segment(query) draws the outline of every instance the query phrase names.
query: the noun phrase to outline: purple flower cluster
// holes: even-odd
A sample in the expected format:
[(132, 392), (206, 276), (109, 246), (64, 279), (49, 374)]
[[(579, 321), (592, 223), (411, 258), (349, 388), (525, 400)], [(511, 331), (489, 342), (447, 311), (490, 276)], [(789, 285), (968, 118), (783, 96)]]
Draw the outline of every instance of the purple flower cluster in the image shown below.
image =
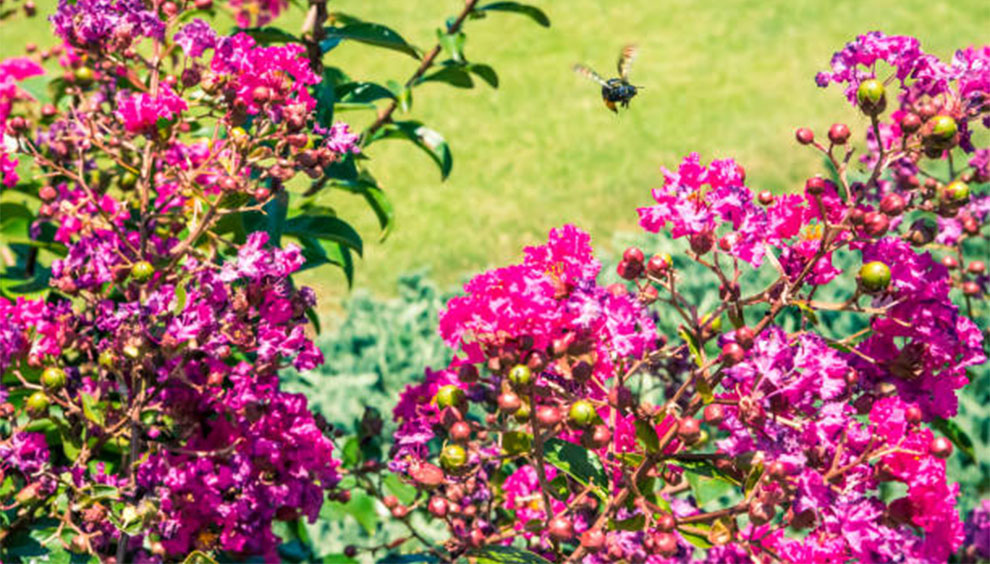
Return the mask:
[(85, 49), (89, 48), (122, 51), (127, 48), (140, 37), (154, 38), (160, 40), (164, 39), (165, 25), (153, 11), (148, 8), (142, 0), (78, 0), (74, 2), (60, 0), (57, 11), (50, 18), (55, 34), (73, 46)]

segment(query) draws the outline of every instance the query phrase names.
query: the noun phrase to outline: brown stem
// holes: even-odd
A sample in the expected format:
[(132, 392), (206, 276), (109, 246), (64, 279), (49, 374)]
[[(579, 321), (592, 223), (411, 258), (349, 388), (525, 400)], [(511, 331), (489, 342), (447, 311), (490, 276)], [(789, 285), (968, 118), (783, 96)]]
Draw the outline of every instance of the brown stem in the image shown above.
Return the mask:
[[(378, 117), (361, 135), (361, 142), (362, 146), (378, 130), (391, 120), (392, 115), (398, 106), (398, 100), (392, 100), (382, 113)], [(405, 83), (406, 88), (411, 88), (425, 73), (432, 65), (434, 61), (441, 51), (441, 46), (438, 42), (423, 58), (420, 65), (409, 79)], [(479, 0), (466, 0), (464, 8), (456, 18), (447, 28), (447, 34), (451, 35), (458, 33), (464, 21), (473, 10)]]

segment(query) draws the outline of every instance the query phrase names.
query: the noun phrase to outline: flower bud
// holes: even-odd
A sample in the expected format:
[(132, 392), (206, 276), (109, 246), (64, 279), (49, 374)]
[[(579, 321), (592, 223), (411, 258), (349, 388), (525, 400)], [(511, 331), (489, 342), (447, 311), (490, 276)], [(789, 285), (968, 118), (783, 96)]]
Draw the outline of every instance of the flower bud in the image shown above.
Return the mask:
[(60, 367), (50, 366), (43, 371), (41, 377), (41, 383), (46, 390), (56, 391), (62, 388), (66, 382), (66, 374)]
[(593, 405), (587, 400), (578, 400), (571, 405), (568, 414), (569, 422), (574, 426), (583, 428), (588, 427), (593, 423), (597, 416)]
[(836, 145), (844, 145), (848, 140), (851, 134), (847, 125), (841, 123), (837, 123), (832, 125), (828, 132), (828, 136), (831, 142)]
[(889, 230), (890, 221), (888, 217), (882, 213), (872, 212), (865, 213), (863, 229), (865, 233), (873, 237), (881, 237)]
[(498, 409), (506, 413), (514, 413), (518, 411), (522, 405), (522, 401), (518, 395), (512, 392), (504, 392), (497, 397)]
[(891, 192), (886, 194), (882, 199), (879, 206), (881, 212), (892, 217), (897, 216), (904, 212), (908, 202), (899, 194)]
[(47, 414), (50, 403), (46, 394), (41, 391), (36, 391), (29, 396), (25, 402), (25, 409), (29, 416), (37, 418), (43, 417)]
[(596, 425), (582, 434), (582, 445), (591, 450), (596, 450), (606, 447), (611, 437), (611, 433), (606, 425)]
[(434, 399), (437, 405), (441, 409), (452, 407), (456, 407), (463, 403), (465, 399), (464, 391), (460, 388), (454, 385), (446, 385), (439, 388)]
[(965, 203), (969, 200), (970, 194), (970, 190), (968, 185), (962, 181), (956, 180), (944, 187), (940, 194), (940, 198), (942, 202), (948, 205), (960, 205)]
[(908, 407), (905, 411), (905, 420), (910, 424), (917, 424), (922, 421), (923, 415), (921, 409), (917, 406), (912, 405)]
[(740, 363), (745, 357), (745, 350), (738, 344), (734, 342), (728, 342), (722, 347), (721, 358), (722, 362), (727, 366), (731, 366)]
[(908, 113), (901, 119), (900, 126), (903, 132), (907, 134), (912, 134), (919, 130), (922, 124), (921, 118), (916, 113)]
[(646, 270), (649, 275), (655, 278), (662, 278), (670, 267), (672, 266), (672, 258), (667, 254), (657, 254), (651, 257), (646, 266)]
[(626, 280), (634, 280), (642, 274), (643, 270), (643, 266), (642, 262), (632, 262), (623, 260), (618, 263), (617, 272), (620, 277)]
[(806, 145), (811, 144), (814, 140), (814, 134), (811, 129), (802, 127), (797, 129), (795, 133), (796, 140), (802, 145)]
[(972, 297), (979, 296), (981, 293), (981, 289), (978, 283), (971, 281), (967, 281), (962, 284), (962, 290), (965, 295)]
[(669, 532), (661, 532), (651, 536), (656, 553), (666, 558), (671, 557), (677, 553), (678, 548), (676, 536)]
[(540, 406), (536, 413), (536, 420), (542, 425), (546, 427), (552, 427), (561, 421), (561, 415), (559, 409), (553, 406)]
[(946, 459), (950, 457), (953, 451), (953, 445), (946, 437), (936, 437), (930, 442), (929, 451), (931, 455), (941, 459)]
[(974, 275), (980, 275), (984, 273), (986, 269), (985, 262), (977, 260), (970, 262), (967, 268), (968, 272)]
[(524, 364), (516, 364), (509, 372), (508, 377), (511, 383), (517, 387), (524, 387), (530, 384), (532, 377), (532, 372), (528, 366)]
[(557, 516), (552, 519), (548, 525), (547, 530), (548, 536), (555, 541), (562, 542), (571, 539), (574, 535), (573, 525), (570, 519), (564, 516)]
[(603, 532), (599, 529), (593, 529), (584, 532), (580, 538), (580, 545), (588, 551), (596, 551), (601, 549), (605, 546), (606, 538)]
[(950, 116), (942, 114), (934, 117), (931, 121), (931, 130), (930, 137), (939, 142), (947, 142), (951, 141), (958, 131), (957, 121)]
[(891, 272), (889, 267), (881, 261), (874, 261), (863, 265), (859, 271), (859, 278), (862, 288), (869, 293), (875, 293), (883, 291), (887, 288), (890, 283), (891, 277)]
[(456, 471), (463, 467), (467, 461), (467, 452), (462, 445), (455, 444), (449, 444), (441, 450), (440, 461), (442, 466), (449, 471)]
[(436, 496), (431, 498), (428, 504), (428, 510), (434, 517), (441, 518), (445, 517), (448, 511), (449, 507), (447, 500), (442, 497)]
[(814, 176), (806, 181), (805, 189), (807, 193), (813, 196), (823, 195), (824, 193), (828, 182), (820, 176)]
[(712, 403), (705, 407), (703, 414), (706, 424), (713, 426), (719, 426), (723, 420), (724, 422), (725, 412), (724, 407), (720, 404)]
[(470, 439), (471, 433), (471, 429), (469, 424), (463, 421), (457, 421), (449, 428), (449, 437), (456, 442), (465, 442)]
[(735, 331), (735, 341), (746, 350), (751, 349), (754, 343), (755, 335), (752, 329), (744, 325)]
[(875, 79), (870, 79), (862, 81), (857, 90), (857, 98), (861, 111), (865, 114), (871, 116), (876, 116), (883, 112), (886, 106), (885, 89), (883, 83)]
[(689, 241), (691, 249), (696, 255), (703, 255), (710, 251), (714, 245), (715, 241), (715, 236), (713, 232), (708, 230), (689, 236)]
[(633, 263), (643, 263), (645, 257), (643, 251), (638, 248), (634, 247), (629, 247), (624, 251), (623, 256), (623, 260)]
[(691, 417), (682, 417), (678, 423), (677, 432), (680, 439), (687, 444), (691, 444), (697, 441), (700, 437), (701, 430), (699, 421)]
[(768, 190), (764, 190), (758, 193), (758, 200), (761, 205), (766, 206), (770, 206), (775, 200), (773, 193)]

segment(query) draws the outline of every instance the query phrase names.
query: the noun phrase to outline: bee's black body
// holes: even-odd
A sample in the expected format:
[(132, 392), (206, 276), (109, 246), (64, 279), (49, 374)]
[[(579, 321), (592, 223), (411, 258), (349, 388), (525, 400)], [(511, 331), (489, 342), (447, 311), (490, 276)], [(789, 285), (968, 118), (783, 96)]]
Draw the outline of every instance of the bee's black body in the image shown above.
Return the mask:
[(617, 78), (613, 78), (608, 80), (602, 87), (602, 98), (606, 103), (619, 104), (623, 107), (627, 108), (631, 99), (636, 96), (637, 92), (636, 87)]
[(637, 51), (635, 45), (628, 45), (621, 50), (618, 66), (619, 77), (605, 80), (592, 69), (580, 64), (573, 66), (576, 72), (600, 84), (603, 101), (610, 110), (617, 113), (616, 104), (628, 108), (630, 100), (638, 94), (638, 87), (629, 83), (628, 79), (630, 67)]

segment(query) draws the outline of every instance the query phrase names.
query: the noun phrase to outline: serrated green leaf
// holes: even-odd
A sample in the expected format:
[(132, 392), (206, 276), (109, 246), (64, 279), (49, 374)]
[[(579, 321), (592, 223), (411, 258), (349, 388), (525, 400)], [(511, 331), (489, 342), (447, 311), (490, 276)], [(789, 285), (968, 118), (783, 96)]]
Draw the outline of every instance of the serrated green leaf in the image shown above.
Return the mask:
[(328, 40), (335, 39), (356, 41), (370, 45), (390, 49), (410, 55), (414, 58), (419, 59), (419, 54), (417, 49), (411, 45), (395, 31), (383, 25), (373, 23), (361, 22), (344, 25), (340, 27), (328, 27), (324, 29)]
[(540, 25), (544, 27), (550, 27), (550, 20), (543, 11), (535, 7), (517, 2), (507, 1), (502, 2), (495, 2), (476, 8), (477, 11), (487, 12), (488, 11), (499, 11), (516, 13), (528, 16)]

